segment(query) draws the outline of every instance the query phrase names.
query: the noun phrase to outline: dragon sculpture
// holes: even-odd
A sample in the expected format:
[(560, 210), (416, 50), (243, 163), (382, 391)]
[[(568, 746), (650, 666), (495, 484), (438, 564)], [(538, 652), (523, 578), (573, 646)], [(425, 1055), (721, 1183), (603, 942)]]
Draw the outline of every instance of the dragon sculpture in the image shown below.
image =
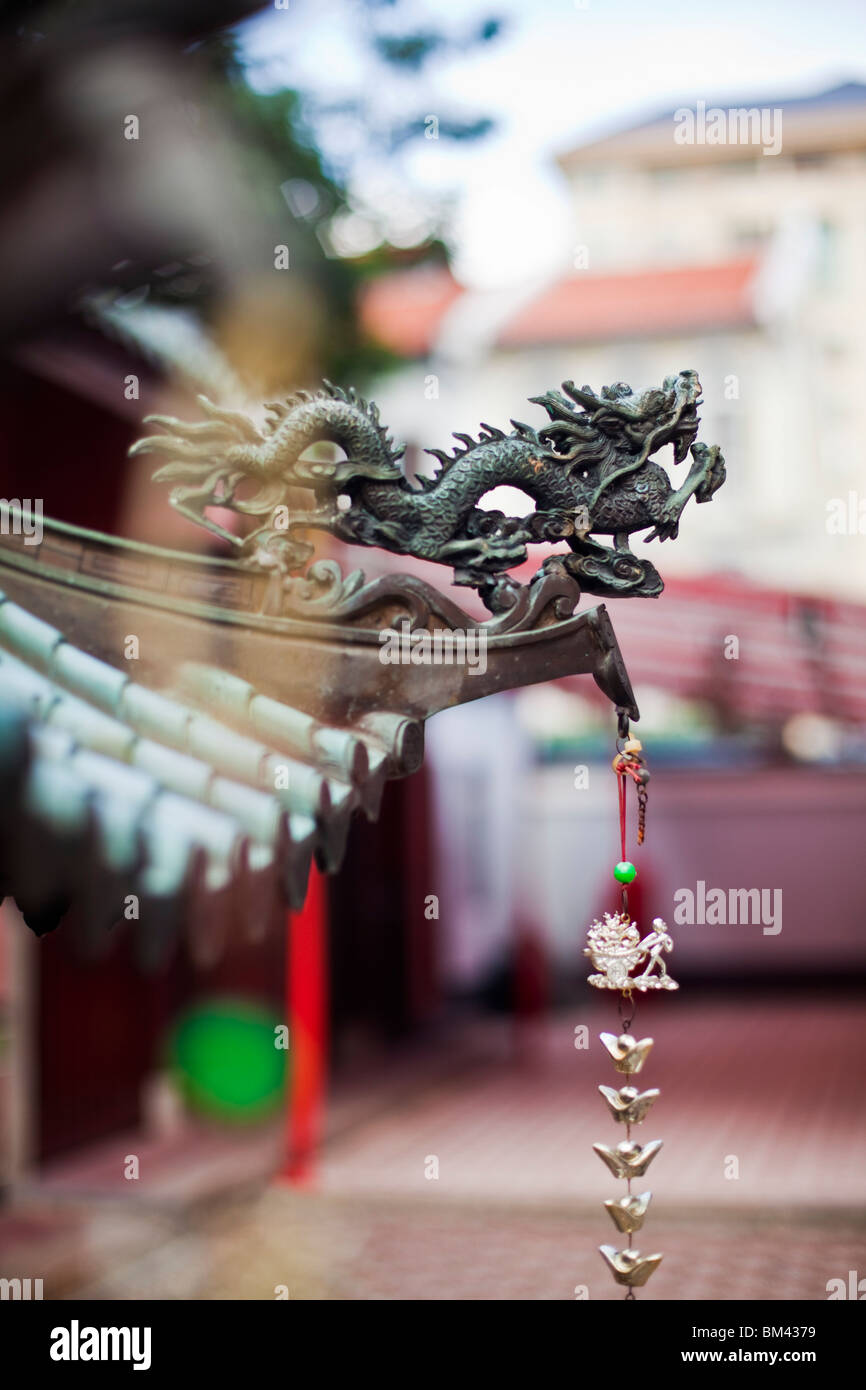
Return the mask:
[[(452, 454), (428, 449), (442, 464), (436, 475), (409, 482), (399, 464), (401, 454), (380, 422), (377, 405), (327, 382), (316, 392), (300, 391), (282, 402), (268, 404), (261, 430), (243, 413), (221, 409), (199, 396), (207, 420), (193, 424), (160, 415), (145, 418), (165, 431), (134, 443), (130, 454), (162, 454), (167, 460), (153, 478), (175, 484), (169, 500), (178, 511), (240, 548), (248, 562), (290, 572), (300, 570), (314, 552), (305, 532), (320, 529), (342, 540), (453, 565), (455, 583), (476, 587), (491, 612), (510, 602), (507, 571), (525, 560), (530, 543), (566, 541), (570, 552), (547, 559), (544, 567), (561, 566), (591, 594), (657, 596), (664, 586), (655, 566), (630, 551), (629, 535), (649, 529), (647, 540), (675, 538), (682, 509), (693, 494), (698, 502), (708, 502), (726, 478), (720, 449), (696, 442), (701, 386), (695, 371), (684, 371), (639, 394), (621, 382), (596, 393), (569, 382), (530, 400), (545, 409), (550, 422), (539, 429), (515, 420), (510, 434), (483, 423), (477, 439), (455, 432), (460, 445)], [(484, 495), (503, 483), (521, 489), (535, 500), (537, 510), (521, 518), (478, 507)], [(204, 513), (211, 506), (268, 519), (244, 538), (233, 534)], [(670, 443), (675, 464), (693, 456), (688, 475), (677, 490), (652, 456)], [(306, 457), (309, 447), (323, 440), (341, 446), (345, 459)], [(290, 506), (290, 488), (314, 493), (313, 506)], [(612, 548), (594, 539), (597, 534), (613, 537)]]

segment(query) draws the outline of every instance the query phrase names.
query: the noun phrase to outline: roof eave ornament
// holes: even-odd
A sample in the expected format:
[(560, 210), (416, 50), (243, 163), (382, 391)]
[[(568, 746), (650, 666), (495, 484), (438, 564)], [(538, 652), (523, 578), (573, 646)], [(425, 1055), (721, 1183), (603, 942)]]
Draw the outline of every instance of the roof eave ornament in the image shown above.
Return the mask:
[[(538, 398), (550, 421), (540, 430), (514, 421), (509, 434), (485, 424), (476, 440), (464, 434), (435, 477), (410, 485), (374, 405), (331, 385), (269, 406), (269, 422), (260, 429), (243, 415), (203, 403), (207, 419), (193, 424), (157, 417), (161, 430), (134, 444), (132, 453), (164, 455), (157, 477), (171, 483), (174, 508), (232, 543), (235, 557), (219, 559), (127, 541), (46, 519), (36, 546), (14, 525), (0, 537), (0, 715), (8, 704), (15, 730), (0, 777), (10, 816), (0, 819), (0, 876), (40, 930), (55, 924), (67, 902), (98, 899), (107, 922), (130, 890), (148, 905), (144, 947), (150, 952), (184, 922), (209, 924), (202, 938), (211, 953), (240, 909), (251, 921), (278, 890), (294, 907), (302, 902), (311, 859), (332, 872), (341, 862), (351, 813), (376, 816), (385, 779), (409, 774), (422, 762), (424, 720), (439, 710), (505, 690), (588, 673), (617, 710), (620, 737), (640, 715), (605, 605), (577, 611), (580, 594), (656, 596), (663, 586), (656, 569), (630, 551), (632, 533), (673, 538), (689, 496), (707, 502), (725, 478), (720, 452), (696, 442), (700, 385), (691, 371), (639, 395), (620, 383), (597, 394), (569, 383)], [(476, 588), (491, 616), (481, 621), (416, 574), (344, 574), (334, 558), (315, 560), (309, 534), (317, 529), (345, 541), (451, 565), (456, 583)], [(536, 500), (536, 511), (516, 518), (478, 505), (499, 484), (516, 485)], [(536, 542), (564, 542), (524, 585), (508, 573)], [(207, 512), (225, 506), (259, 521), (247, 537), (233, 535)], [(121, 811), (133, 780), (143, 796), (141, 815), (122, 844), (109, 848), (126, 822)], [(677, 462), (693, 459), (679, 490), (651, 456), (669, 443)], [(344, 460), (310, 459), (307, 448), (321, 439), (342, 446)], [(54, 807), (60, 800), (79, 809), (58, 822)], [(126, 661), (128, 634), (136, 634), (135, 666)], [(298, 488), (313, 500), (298, 507)], [(274, 773), (289, 769), (285, 787)]]
[[(380, 422), (378, 406), (327, 382), (316, 392), (301, 391), (282, 402), (268, 403), (266, 422), (260, 429), (243, 413), (225, 410), (200, 397), (206, 420), (192, 423), (165, 416), (147, 417), (162, 430), (136, 441), (130, 453), (164, 455), (154, 479), (173, 484), (169, 501), (180, 513), (230, 542), (251, 565), (278, 570), (289, 582), (314, 555), (309, 530), (323, 531), (345, 541), (453, 566), (455, 584), (476, 588), (491, 612), (498, 613), (515, 605), (514, 583), (506, 573), (526, 560), (529, 544), (565, 542), (568, 551), (545, 564), (571, 577), (587, 593), (603, 596), (657, 596), (664, 586), (656, 568), (629, 548), (630, 535), (647, 530), (647, 540), (675, 538), (687, 500), (709, 501), (725, 480), (725, 464), (718, 447), (696, 442), (701, 386), (695, 371), (682, 371), (658, 388), (638, 393), (622, 382), (596, 393), (568, 382), (531, 400), (545, 409), (550, 421), (541, 430), (512, 419), (510, 433), (482, 423), (477, 438), (457, 433), (454, 453), (430, 449), (441, 465), (437, 474), (410, 485), (399, 464), (401, 454)], [(478, 506), (484, 495), (503, 484), (519, 488), (535, 500), (536, 510), (520, 518)], [(206, 514), (213, 506), (262, 519), (248, 536), (238, 537)], [(683, 484), (676, 489), (653, 455), (670, 443), (676, 464), (692, 458)], [(347, 457), (339, 461), (306, 458), (308, 447), (323, 440), (341, 446)], [(298, 487), (314, 494), (313, 506), (288, 508), (288, 491)], [(611, 536), (613, 546), (601, 544), (598, 535)]]

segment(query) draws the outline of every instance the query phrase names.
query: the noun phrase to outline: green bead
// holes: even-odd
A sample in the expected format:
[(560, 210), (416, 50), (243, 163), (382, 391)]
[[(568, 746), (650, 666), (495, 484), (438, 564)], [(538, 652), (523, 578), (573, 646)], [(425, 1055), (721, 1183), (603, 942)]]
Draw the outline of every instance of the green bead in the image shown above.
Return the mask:
[(614, 876), (618, 882), (625, 884), (629, 884), (635, 879), (637, 872), (636, 867), (629, 861), (619, 861), (614, 868)]

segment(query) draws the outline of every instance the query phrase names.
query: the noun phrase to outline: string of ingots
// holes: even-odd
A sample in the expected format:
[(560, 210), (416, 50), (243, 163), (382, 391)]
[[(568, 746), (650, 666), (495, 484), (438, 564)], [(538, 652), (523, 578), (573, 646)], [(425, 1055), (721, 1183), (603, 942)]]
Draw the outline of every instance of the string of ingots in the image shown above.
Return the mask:
[[(664, 1257), (661, 1253), (644, 1255), (633, 1246), (633, 1234), (642, 1228), (652, 1195), (649, 1190), (633, 1195), (631, 1181), (643, 1177), (663, 1143), (658, 1138), (642, 1145), (631, 1139), (631, 1127), (642, 1123), (661, 1092), (657, 1089), (640, 1091), (630, 1083), (617, 1088), (600, 1084), (599, 1090), (616, 1122), (626, 1126), (626, 1138), (613, 1147), (599, 1142), (592, 1146), (614, 1176), (627, 1182), (626, 1195), (603, 1203), (619, 1233), (628, 1237), (625, 1248), (604, 1244), (599, 1248), (617, 1283), (628, 1288), (627, 1298), (634, 1298), (634, 1288), (645, 1285)], [(625, 1006), (632, 1005), (634, 991), (644, 992), (651, 989), (678, 989), (677, 983), (668, 975), (663, 956), (671, 951), (674, 943), (662, 919), (655, 918), (652, 931), (642, 938), (638, 928), (625, 911), (595, 921), (588, 930), (586, 954), (598, 973), (589, 975), (589, 983), (596, 988), (618, 990)], [(618, 1073), (631, 1077), (640, 1073), (655, 1041), (650, 1037), (636, 1040), (627, 1030), (619, 1034), (601, 1033), (600, 1038)], [(643, 966), (640, 974), (631, 973)]]

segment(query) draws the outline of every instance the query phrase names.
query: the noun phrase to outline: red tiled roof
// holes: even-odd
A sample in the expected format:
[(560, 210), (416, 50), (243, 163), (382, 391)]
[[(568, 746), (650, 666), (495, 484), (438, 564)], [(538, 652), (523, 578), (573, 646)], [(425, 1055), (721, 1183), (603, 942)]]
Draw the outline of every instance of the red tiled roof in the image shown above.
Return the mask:
[(744, 325), (753, 321), (749, 288), (758, 263), (751, 257), (716, 265), (642, 271), (600, 276), (576, 275), (556, 283), (523, 308), (501, 331), (498, 346), (519, 347), (546, 343), (573, 342)]
[(464, 291), (445, 266), (424, 266), (389, 273), (370, 283), (362, 292), (359, 307), (362, 326), (370, 336), (395, 352), (410, 357), (423, 356), (431, 347), (445, 312)]
[[(750, 287), (758, 262), (749, 257), (715, 265), (647, 270), (598, 276), (580, 274), (558, 281), (522, 307), (501, 329), (495, 345), (510, 348), (565, 342), (570, 343), (747, 325), (753, 321)], [(360, 304), (361, 322), (371, 337), (406, 357), (421, 357), (432, 348), (446, 313), (465, 292), (447, 268), (431, 266), (390, 273), (366, 286)]]

